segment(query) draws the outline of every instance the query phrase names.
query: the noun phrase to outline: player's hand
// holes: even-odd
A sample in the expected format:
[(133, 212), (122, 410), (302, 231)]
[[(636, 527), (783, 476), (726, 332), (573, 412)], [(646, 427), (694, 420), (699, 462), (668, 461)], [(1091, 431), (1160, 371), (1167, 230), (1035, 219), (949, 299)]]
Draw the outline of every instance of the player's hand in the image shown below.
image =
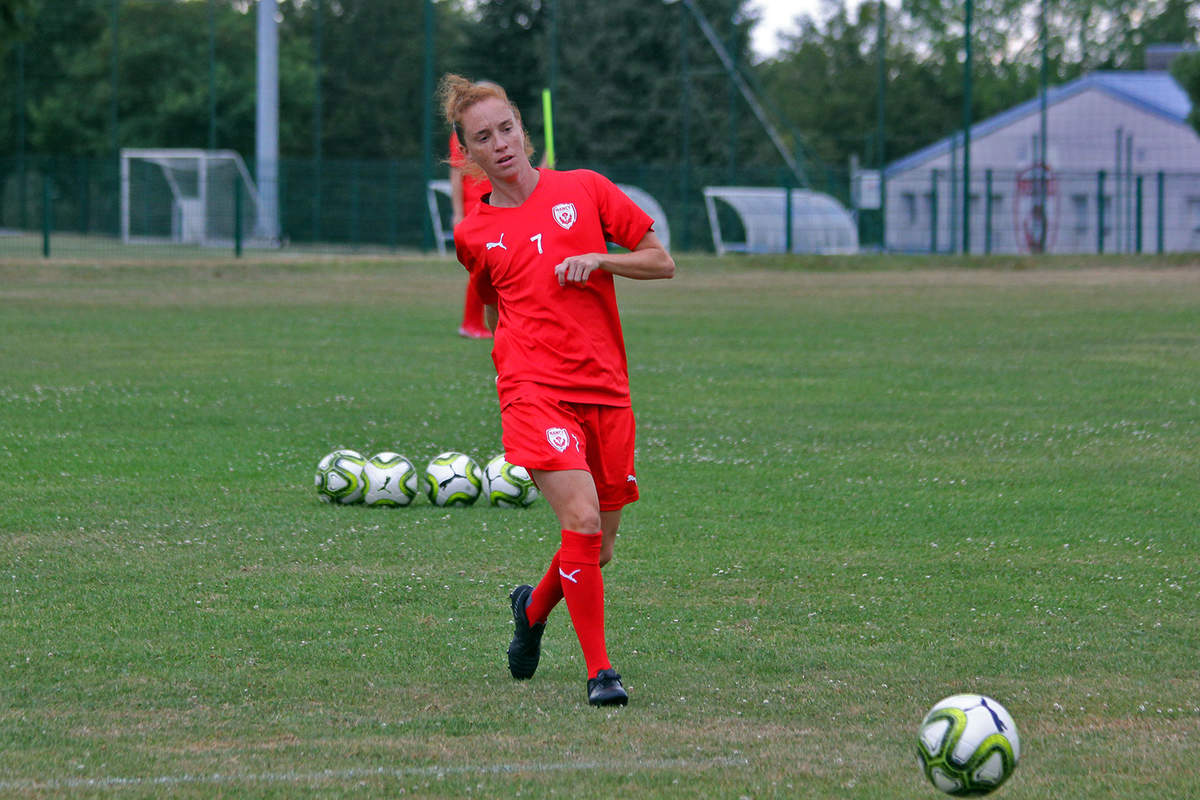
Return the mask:
[(601, 254), (591, 253), (568, 257), (554, 268), (560, 286), (574, 285), (581, 286), (586, 284), (592, 272), (600, 268)]

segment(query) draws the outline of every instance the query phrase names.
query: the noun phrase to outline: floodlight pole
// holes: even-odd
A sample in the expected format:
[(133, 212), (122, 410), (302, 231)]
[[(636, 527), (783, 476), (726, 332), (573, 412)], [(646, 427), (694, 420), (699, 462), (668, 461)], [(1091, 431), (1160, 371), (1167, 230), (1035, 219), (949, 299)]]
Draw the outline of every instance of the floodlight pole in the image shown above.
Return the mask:
[[(432, 0), (423, 0), (423, 39), (424, 43), (423, 62), (423, 113), (422, 136), (422, 169), (423, 185), (427, 188), (433, 177), (433, 98), (435, 90), (434, 81), (434, 9)], [(427, 252), (435, 248), (434, 234), (431, 220), (423, 215), (422, 237), (423, 250)]]
[(1046, 207), (1048, 171), (1049, 167), (1048, 147), (1047, 100), (1048, 70), (1048, 31), (1046, 17), (1046, 0), (1042, 0), (1040, 11), (1040, 28), (1039, 33), (1041, 54), (1040, 67), (1039, 121), (1040, 125), (1039, 148), (1041, 166), (1035, 170), (1037, 197), (1042, 213), (1042, 225), (1040, 225), (1038, 247), (1039, 253), (1045, 252), (1047, 242), (1048, 220)]
[(257, 19), (257, 91), (256, 114), (256, 153), (255, 166), (259, 201), (257, 212), (256, 238), (275, 243), (279, 238), (278, 214), (279, 134), (278, 99), (278, 36), (275, 0), (259, 0)]
[(970, 255), (970, 162), (972, 83), (972, 32), (973, 0), (965, 0), (965, 36), (963, 120), (963, 196), (962, 200), (963, 230), (962, 246), (964, 255)]
[(886, 5), (884, 0), (878, 0), (877, 45), (877, 149), (880, 201), (880, 245), (882, 250), (886, 250), (887, 208), (886, 174), (886, 150), (885, 146), (886, 134), (886, 125), (885, 118), (886, 102), (885, 98), (887, 73), (886, 66)]
[(110, 66), (110, 82), (111, 86), (110, 109), (110, 147), (114, 154), (119, 156), (120, 145), (119, 128), (119, 60), (120, 56), (119, 19), (119, 10), (120, 0), (113, 0), (110, 19), (112, 46), (112, 52)]
[(681, 4), (680, 23), (680, 63), (682, 90), (680, 96), (681, 101), (680, 176), (681, 216), (683, 221), (680, 238), (680, 249), (688, 249), (690, 245), (689, 224), (690, 168), (691, 170), (690, 155), (690, 62), (688, 52), (687, 25), (688, 20), (685, 8)]
[(313, 115), (313, 167), (312, 222), (311, 239), (315, 242), (322, 240), (321, 220), (322, 216), (323, 128), (323, 17), (322, 0), (315, 0), (313, 9), (314, 17), (314, 92)]
[(208, 149), (215, 150), (217, 146), (216, 141), (216, 48), (215, 43), (216, 37), (215, 0), (208, 0), (208, 55), (209, 67), (208, 84), (209, 104)]

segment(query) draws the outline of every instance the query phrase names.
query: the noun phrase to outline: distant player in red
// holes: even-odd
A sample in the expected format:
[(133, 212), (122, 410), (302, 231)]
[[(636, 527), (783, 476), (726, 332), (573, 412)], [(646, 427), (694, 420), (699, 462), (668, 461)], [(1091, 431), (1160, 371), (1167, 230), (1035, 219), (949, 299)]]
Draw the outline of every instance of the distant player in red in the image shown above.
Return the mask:
[[(491, 186), (487, 179), (464, 174), (465, 158), (456, 135), (452, 134), (449, 140), (449, 158), (453, 225), (457, 226), (463, 219), (479, 202), (484, 195), (491, 191)], [(490, 339), (493, 333), (486, 327), (482, 302), (472, 285), (468, 282), (465, 292), (462, 320), (458, 331), (460, 335), (470, 338)]]
[[(588, 170), (558, 172), (531, 165), (532, 150), (518, 111), (501, 87), (447, 74), (440, 84), (444, 110), (465, 152), (469, 168), (482, 170), (493, 190), (455, 230), (456, 250), (484, 304), (486, 318), (495, 335), (493, 347), (506, 458), (527, 468), (559, 519), (562, 542), (538, 586), (520, 585), (510, 595), (515, 628), (508, 650), (509, 669), (515, 679), (531, 678), (537, 668), (545, 622), (558, 601), (564, 598), (586, 661), (588, 702), (594, 705), (624, 705), (629, 698), (608, 657), (604, 631), (604, 589), (600, 568), (611, 559), (622, 508), (639, 497), (634, 462), (635, 425), (630, 403), (626, 356), (612, 278), (657, 279), (673, 277), (676, 265), (652, 230), (652, 220), (608, 179)], [(627, 248), (628, 252), (608, 253), (609, 241)]]

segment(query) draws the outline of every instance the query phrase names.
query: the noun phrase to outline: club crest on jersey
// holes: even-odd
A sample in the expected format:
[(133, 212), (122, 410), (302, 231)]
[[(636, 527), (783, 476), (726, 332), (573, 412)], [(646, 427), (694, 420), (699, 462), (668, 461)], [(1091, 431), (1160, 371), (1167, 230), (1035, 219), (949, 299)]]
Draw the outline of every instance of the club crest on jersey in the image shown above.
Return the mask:
[(560, 225), (563, 229), (569, 230), (577, 220), (577, 212), (574, 203), (561, 203), (556, 205), (552, 209), (552, 215), (556, 223)]
[(559, 427), (554, 427), (546, 429), (546, 437), (549, 444), (561, 453), (565, 451), (570, 442), (570, 436), (566, 429)]

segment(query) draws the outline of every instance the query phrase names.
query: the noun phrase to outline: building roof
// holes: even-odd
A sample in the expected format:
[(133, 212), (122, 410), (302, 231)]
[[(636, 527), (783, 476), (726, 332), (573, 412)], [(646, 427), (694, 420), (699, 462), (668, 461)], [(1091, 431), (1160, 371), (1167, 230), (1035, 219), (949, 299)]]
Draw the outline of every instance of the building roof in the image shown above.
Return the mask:
[[(1192, 107), (1190, 97), (1169, 73), (1161, 71), (1105, 71), (1090, 73), (1066, 84), (1049, 88), (1046, 94), (1047, 108), (1083, 92), (1095, 89), (1102, 91), (1117, 99), (1178, 124), (1190, 127), (1187, 119)], [(971, 126), (971, 140), (981, 138), (1026, 116), (1038, 113), (1040, 109), (1040, 98), (1036, 97)], [(889, 164), (884, 172), (889, 175), (910, 169), (929, 159), (949, 152), (953, 141), (961, 138), (961, 131), (955, 133)]]

